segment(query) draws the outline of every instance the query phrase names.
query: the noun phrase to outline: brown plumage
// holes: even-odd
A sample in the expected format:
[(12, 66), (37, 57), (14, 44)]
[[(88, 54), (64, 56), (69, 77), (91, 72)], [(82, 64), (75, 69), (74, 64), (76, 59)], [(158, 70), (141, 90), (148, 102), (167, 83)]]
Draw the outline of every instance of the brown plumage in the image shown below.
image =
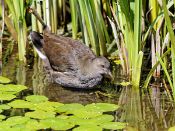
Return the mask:
[(32, 41), (40, 57), (43, 59), (44, 63), (48, 70), (51, 75), (53, 81), (61, 85), (66, 87), (83, 88), (92, 88), (94, 87), (101, 82), (103, 77), (112, 77), (111, 73), (109, 69), (110, 65), (109, 61), (104, 57), (98, 57), (91, 51), (89, 47), (77, 40), (72, 39), (72, 38), (61, 36), (56, 35), (50, 32), (48, 28), (35, 12), (34, 15), (40, 20), (44, 27), (43, 36), (36, 32), (31, 32), (30, 35)]

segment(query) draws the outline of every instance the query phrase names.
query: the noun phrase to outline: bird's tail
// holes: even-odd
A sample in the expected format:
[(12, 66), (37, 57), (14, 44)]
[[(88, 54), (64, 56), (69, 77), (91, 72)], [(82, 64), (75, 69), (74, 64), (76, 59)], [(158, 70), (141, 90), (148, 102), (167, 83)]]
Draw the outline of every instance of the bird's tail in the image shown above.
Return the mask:
[(30, 32), (30, 37), (33, 44), (35, 48), (37, 53), (38, 53), (39, 57), (41, 57), (41, 59), (46, 59), (46, 57), (44, 53), (42, 53), (43, 43), (44, 45), (43, 37), (37, 32), (34, 31)]

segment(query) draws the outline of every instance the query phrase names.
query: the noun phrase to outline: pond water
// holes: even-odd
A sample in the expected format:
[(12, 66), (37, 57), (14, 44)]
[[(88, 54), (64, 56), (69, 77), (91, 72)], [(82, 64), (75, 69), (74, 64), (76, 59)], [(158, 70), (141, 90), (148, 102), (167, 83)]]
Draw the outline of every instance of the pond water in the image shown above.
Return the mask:
[(30, 94), (28, 95), (35, 94), (44, 95), (48, 97), (52, 101), (56, 101), (64, 103), (78, 103), (85, 104), (97, 102), (105, 102), (118, 104), (122, 107), (116, 111), (115, 115), (117, 121), (125, 122), (129, 123), (127, 130), (132, 131), (166, 131), (171, 126), (175, 125), (175, 117), (174, 104), (170, 100), (167, 95), (165, 91), (160, 91), (160, 84), (157, 86), (149, 88), (149, 90), (139, 90), (133, 87), (122, 87), (117, 84), (125, 79), (120, 75), (121, 71), (117, 69), (118, 67), (114, 69), (113, 73), (115, 77), (115, 84), (106, 84), (99, 86), (103, 89), (85, 90), (65, 88), (62, 87), (57, 84), (50, 83), (49, 79), (43, 70), (42, 65), (42, 61), (39, 59), (35, 59), (33, 66), (26, 66), (21, 63), (16, 61), (16, 55), (12, 55), (9, 59), (8, 63), (3, 66), (3, 75), (9, 78), (16, 84), (21, 84), (25, 85), (30, 88), (24, 92), (25, 95)]

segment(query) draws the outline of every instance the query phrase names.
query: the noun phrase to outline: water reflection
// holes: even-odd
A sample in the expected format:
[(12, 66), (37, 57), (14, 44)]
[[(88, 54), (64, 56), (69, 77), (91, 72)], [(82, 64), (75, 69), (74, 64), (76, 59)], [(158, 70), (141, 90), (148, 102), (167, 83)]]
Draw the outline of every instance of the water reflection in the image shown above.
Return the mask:
[[(90, 90), (76, 89), (64, 88), (60, 86), (57, 84), (52, 83), (52, 81), (47, 73), (44, 72), (43, 68), (43, 64), (41, 59), (34, 59), (34, 62), (33, 69), (31, 69), (24, 65), (23, 63), (17, 62), (16, 66), (13, 67), (8, 64), (3, 68), (3, 75), (9, 77), (13, 82), (17, 84), (21, 84), (25, 85), (29, 87), (29, 89), (33, 91), (33, 94), (43, 95), (47, 96), (50, 100), (55, 101), (57, 101), (65, 103), (70, 103), (75, 102), (84, 104), (96, 102), (103, 102), (116, 103), (117, 105), (117, 96), (115, 91), (115, 95), (110, 95), (113, 97), (108, 97), (108, 95), (105, 96), (105, 94), (101, 93), (98, 94), (97, 92), (102, 91), (102, 90), (98, 88), (96, 89)], [(99, 87), (101, 87), (106, 86), (106, 85), (102, 85)], [(111, 90), (110, 88), (108, 91)], [(107, 85), (107, 86), (111, 86), (109, 85)], [(16, 77), (11, 77), (14, 76)]]
[[(150, 87), (148, 91), (140, 90), (136, 88), (132, 87), (122, 87), (120, 93), (116, 90), (119, 89), (117, 85), (114, 85), (114, 87), (107, 88), (109, 93), (113, 93), (112, 98), (102, 93), (98, 93), (101, 89), (89, 90), (82, 90), (65, 88), (61, 87), (57, 84), (53, 84), (49, 78), (51, 78), (43, 71), (42, 62), (40, 59), (35, 59), (33, 69), (31, 69), (21, 63), (18, 62), (17, 63), (16, 66), (10, 66), (17, 62), (13, 62), (9, 62), (3, 69), (3, 75), (9, 77), (15, 83), (19, 84), (23, 84), (29, 87), (33, 94), (38, 94), (47, 96), (51, 101), (56, 101), (66, 103), (79, 103), (86, 104), (96, 102), (102, 102), (115, 103), (120, 105), (122, 107), (116, 111), (116, 121), (127, 122), (129, 123), (127, 130), (152, 131), (164, 131), (175, 124), (175, 114), (174, 105), (167, 96), (164, 92), (160, 91), (161, 87)], [(119, 74), (122, 73), (117, 70), (113, 72), (117, 72), (116, 75), (115, 80), (117, 84), (124, 80)], [(112, 88), (116, 87), (116, 89)]]

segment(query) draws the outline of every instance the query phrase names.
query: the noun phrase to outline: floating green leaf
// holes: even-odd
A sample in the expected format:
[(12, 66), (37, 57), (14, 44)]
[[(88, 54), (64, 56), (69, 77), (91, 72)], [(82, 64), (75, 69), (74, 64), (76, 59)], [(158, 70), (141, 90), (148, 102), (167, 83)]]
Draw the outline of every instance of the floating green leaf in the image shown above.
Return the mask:
[(14, 116), (9, 118), (5, 121), (3, 121), (3, 124), (9, 126), (13, 126), (25, 123), (31, 119), (28, 117), (16, 116)]
[(86, 105), (85, 108), (90, 111), (106, 112), (113, 111), (117, 110), (119, 107), (119, 106), (115, 104), (103, 103), (91, 103), (93, 104)]
[(99, 110), (94, 111), (96, 110), (91, 111), (93, 110), (89, 110), (87, 109), (83, 108), (81, 109), (72, 111), (73, 114), (78, 117), (83, 118), (92, 118), (102, 115), (102, 112), (97, 111)]
[(48, 98), (44, 96), (40, 95), (29, 95), (31, 96), (27, 96), (26, 99), (26, 100), (31, 102), (34, 103), (38, 103), (48, 101)]
[(6, 118), (6, 116), (2, 115), (0, 115), (0, 121)]
[(55, 117), (55, 112), (50, 112), (52, 111), (48, 112), (40, 110), (36, 110), (32, 112), (29, 112), (25, 113), (26, 118), (27, 117), (39, 119), (45, 119)]
[(17, 100), (13, 101), (7, 104), (10, 106), (14, 108), (30, 108), (31, 109), (35, 107), (33, 104), (33, 103), (23, 100)]
[(50, 127), (54, 130), (67, 130), (73, 128), (75, 125), (66, 120), (61, 119), (57, 118), (51, 118), (49, 119), (39, 121), (41, 122), (41, 123), (46, 125)]
[(1, 94), (0, 92), (0, 100), (8, 100), (9, 101), (15, 98), (17, 96), (10, 94)]
[(19, 92), (23, 90), (27, 89), (27, 87), (23, 85), (19, 85), (7, 84), (9, 85), (4, 85), (4, 86), (0, 88), (0, 91), (9, 92)]
[(0, 105), (0, 109), (4, 110), (8, 109), (12, 108), (11, 107), (5, 104), (1, 104), (3, 105)]
[(66, 120), (64, 119), (69, 119), (70, 117), (71, 116), (63, 115), (59, 115), (55, 118), (63, 119)]
[(0, 83), (4, 83), (3, 84), (11, 82), (11, 80), (5, 77), (1, 76), (0, 77)]
[(46, 101), (42, 103), (48, 105), (46, 106), (51, 106), (57, 108), (64, 105), (63, 103), (56, 102)]
[(5, 126), (7, 125), (0, 124), (0, 131), (13, 131), (11, 127), (9, 126)]
[(100, 125), (102, 128), (107, 129), (114, 129), (112, 130), (122, 129), (126, 127), (126, 123), (118, 122), (107, 122), (109, 123), (104, 123)]
[(38, 103), (34, 105), (36, 106), (32, 109), (37, 110), (50, 111), (55, 111), (55, 108), (52, 106), (46, 104), (49, 102), (41, 102), (43, 103)]
[(170, 131), (175, 131), (175, 126), (171, 127), (167, 130)]
[(102, 131), (102, 128), (98, 126), (91, 126), (87, 125), (85, 126), (80, 126), (76, 128), (73, 129), (73, 131)]
[(45, 124), (41, 123), (36, 120), (32, 119), (30, 119), (26, 124), (26, 128), (33, 131), (34, 130), (38, 130), (50, 128)]
[(94, 123), (95, 122), (90, 119), (85, 119), (75, 116), (71, 116), (68, 118), (68, 122), (69, 120), (70, 122), (75, 124), (76, 125), (90, 125), (88, 126), (95, 125), (96, 126), (98, 124)]
[(110, 122), (114, 120), (114, 117), (111, 115), (104, 114), (104, 115), (99, 116), (91, 119), (92, 122), (98, 124), (96, 125), (102, 124), (108, 122)]
[(68, 115), (70, 113), (71, 115), (74, 110), (78, 110), (84, 108), (84, 106), (80, 104), (76, 103), (71, 103), (73, 104), (66, 104), (57, 108), (56, 111), (57, 112), (61, 113), (62, 112), (66, 112)]

